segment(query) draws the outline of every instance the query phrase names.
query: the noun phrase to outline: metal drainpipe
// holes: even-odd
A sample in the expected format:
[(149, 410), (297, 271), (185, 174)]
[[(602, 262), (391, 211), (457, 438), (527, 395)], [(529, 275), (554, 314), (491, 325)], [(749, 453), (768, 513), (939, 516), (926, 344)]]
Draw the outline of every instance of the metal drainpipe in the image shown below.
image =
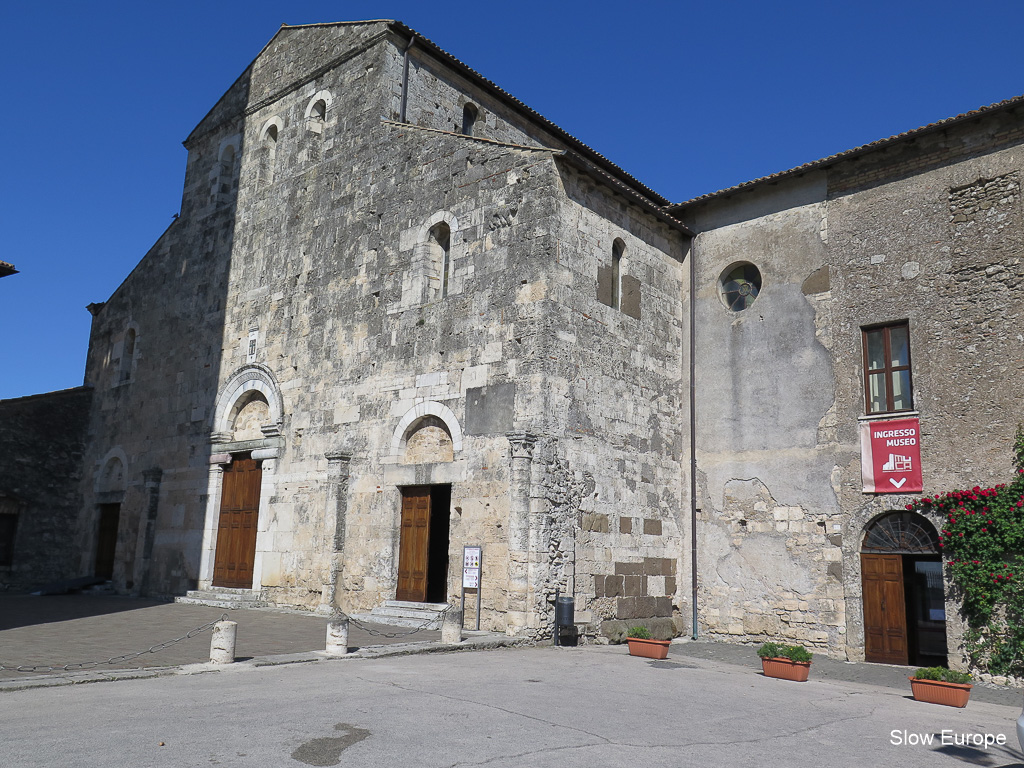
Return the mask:
[(697, 576), (697, 489), (696, 476), (697, 468), (696, 445), (695, 404), (696, 399), (695, 391), (695, 259), (697, 248), (697, 236), (691, 240), (691, 248), (689, 256), (689, 377), (690, 463), (691, 531), (691, 592), (692, 614), (692, 637), (695, 641), (698, 637)]
[(406, 117), (407, 113), (408, 93), (409, 59), (409, 52), (416, 40), (416, 36), (412, 35), (403, 53), (404, 58), (403, 67), (402, 92), (399, 121), (403, 123), (407, 122)]

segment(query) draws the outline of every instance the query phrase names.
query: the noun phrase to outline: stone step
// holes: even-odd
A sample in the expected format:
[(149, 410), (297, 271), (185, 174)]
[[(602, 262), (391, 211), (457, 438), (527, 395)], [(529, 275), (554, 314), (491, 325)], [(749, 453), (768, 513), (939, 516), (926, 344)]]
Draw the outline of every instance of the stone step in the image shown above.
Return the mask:
[(393, 600), (387, 600), (382, 605), (391, 608), (407, 608), (413, 610), (432, 610), (436, 612), (442, 611), (447, 607), (447, 603), (431, 603)]
[(437, 617), (417, 618), (404, 617), (370, 613), (363, 614), (350, 614), (350, 618), (360, 622), (388, 626), (434, 630), (440, 629), (440, 622)]
[(180, 596), (175, 598), (176, 603), (226, 608), (254, 608), (265, 607), (269, 604), (262, 599), (260, 593), (251, 590), (230, 588), (217, 588), (208, 590), (189, 590), (184, 597)]
[(374, 608), (370, 614), (354, 614), (350, 617), (358, 621), (388, 625), (414, 628), (423, 626), (428, 629), (440, 629), (441, 614), (448, 605), (444, 603), (420, 603), (405, 601), (396, 601), (392, 600)]

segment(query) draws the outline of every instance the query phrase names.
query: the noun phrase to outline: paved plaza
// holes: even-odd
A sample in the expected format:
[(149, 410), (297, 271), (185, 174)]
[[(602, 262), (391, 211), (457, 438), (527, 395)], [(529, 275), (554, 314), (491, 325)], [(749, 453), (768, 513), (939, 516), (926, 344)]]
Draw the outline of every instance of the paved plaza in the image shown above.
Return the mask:
[[(182, 636), (227, 614), (227, 618), (238, 623), (236, 654), (238, 659), (256, 659), (324, 650), (326, 642), (326, 617), (271, 609), (235, 610), (108, 595), (68, 595), (56, 596), (0, 595), (0, 666), (61, 666), (99, 661), (144, 650)], [(90, 674), (118, 670), (151, 669), (208, 662), (211, 634), (208, 630), (155, 653), (147, 653), (125, 662), (87, 667)], [(422, 630), (412, 634), (409, 628), (367, 624), (365, 630), (354, 624), (350, 626), (349, 643), (352, 648), (438, 640), (441, 632)], [(36, 679), (46, 670), (31, 673), (0, 670), (0, 688), (5, 681)], [(82, 670), (56, 671), (56, 675), (69, 679), (82, 679)]]
[[(116, 682), (0, 691), (0, 751), (7, 766), (297, 766), (314, 765), (546, 767), (599, 766), (844, 766), (897, 765), (901, 768), (956, 766), (1021, 766), (1013, 725), (1020, 708), (976, 700), (961, 710), (912, 701), (907, 684), (900, 688), (820, 678), (813, 669), (811, 682), (793, 683), (763, 677), (753, 666), (688, 654), (686, 645), (673, 647), (668, 661), (653, 661), (630, 657), (623, 646), (505, 648), (487, 651), (341, 659), (263, 667), (247, 664)], [(987, 737), (1005, 744), (973, 747), (968, 740)]]
[[(333, 660), (322, 656), (326, 622), (323, 617), (269, 610), (237, 610), (229, 616), (238, 623), (238, 664), (215, 668), (208, 664), (209, 632), (116, 666), (53, 674), (4, 673), (0, 680), (0, 750), (5, 766), (286, 766), (290, 765), (461, 766), (700, 766), (734, 765), (785, 766), (1024, 766), (1013, 729), (1024, 693), (976, 685), (968, 707), (961, 710), (916, 702), (910, 697), (907, 668), (815, 658), (809, 683), (792, 683), (763, 677), (752, 647), (677, 641), (664, 662), (630, 658), (624, 646), (498, 648), (456, 653), (422, 653), (442, 649), (437, 631), (390, 637), (374, 634), (410, 631), (386, 626), (352, 627), (350, 644), (363, 654)], [(109, 596), (36, 597), (0, 596), (0, 662), (51, 665), (111, 658), (169, 640), (222, 616), (221, 609)], [(477, 648), (501, 638), (474, 637)], [(988, 737), (989, 747), (970, 743)]]

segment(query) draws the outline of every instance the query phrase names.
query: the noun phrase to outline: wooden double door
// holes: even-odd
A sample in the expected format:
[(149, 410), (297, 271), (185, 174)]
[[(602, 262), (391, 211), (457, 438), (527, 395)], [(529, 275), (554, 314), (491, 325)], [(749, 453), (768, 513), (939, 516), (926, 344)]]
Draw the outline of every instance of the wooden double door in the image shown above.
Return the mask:
[(253, 569), (256, 547), (256, 540), (262, 471), (260, 463), (246, 454), (234, 459), (224, 473), (216, 546), (213, 579), (213, 586), (248, 589), (253, 587)]
[(397, 600), (416, 602), (444, 602), (447, 598), (447, 582), (451, 485), (437, 485), (433, 486), (415, 486), (402, 488), (402, 502), (398, 569)]
[(894, 664), (944, 665), (946, 660), (945, 618), (941, 558), (937, 556), (919, 556), (904, 554), (861, 554), (866, 661)]

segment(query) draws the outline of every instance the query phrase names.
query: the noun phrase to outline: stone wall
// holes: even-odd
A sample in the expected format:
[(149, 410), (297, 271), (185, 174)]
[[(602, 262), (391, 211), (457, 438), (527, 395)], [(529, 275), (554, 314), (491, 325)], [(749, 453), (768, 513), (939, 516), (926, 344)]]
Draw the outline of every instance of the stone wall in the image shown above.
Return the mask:
[[(698, 480), (701, 513), (698, 524), (700, 616), (704, 632), (746, 641), (776, 637), (822, 647), (842, 640), (842, 583), (835, 572), (843, 556), (828, 537), (841, 531), (843, 516), (832, 483), (833, 467), (847, 461), (834, 438), (835, 407), (833, 362), (827, 343), (830, 326), (818, 327), (816, 305), (828, 285), (806, 286), (826, 263), (824, 186), (820, 177), (803, 180), (771, 198), (751, 200), (702, 213), (695, 223), (703, 231), (696, 243), (697, 412)], [(730, 312), (720, 296), (719, 279), (741, 261), (756, 265), (762, 277), (762, 289), (753, 304), (742, 312)], [(735, 211), (756, 212), (749, 220)]]
[[(483, 545), (482, 628), (541, 636), (549, 632), (555, 589), (575, 593), (597, 632), (602, 620), (670, 619), (681, 611), (682, 541), (686, 524), (682, 316), (684, 237), (594, 179), (562, 166), (549, 149), (522, 147), (551, 137), (496, 98), (414, 49), (407, 105), (411, 126), (392, 121), (401, 105), (402, 41), (371, 24), (283, 29), (191, 135), (182, 215), (107, 303), (96, 309), (88, 374), (97, 391), (82, 530), (94, 524), (96, 505), (116, 494), (124, 509), (115, 582), (126, 590), (172, 593), (212, 583), (223, 474), (233, 456), (249, 454), (263, 463), (253, 584), (274, 604), (365, 611), (396, 595), (403, 488), (451, 485), (446, 596), (458, 596), (463, 545)], [(598, 279), (617, 237), (625, 243), (624, 284), (632, 286), (623, 312), (600, 301)], [(459, 133), (465, 103), (479, 108), (472, 139)]]
[(28, 590), (53, 581), (91, 574), (91, 569), (81, 569), (78, 560), (78, 543), (75, 533), (81, 498), (78, 486), (86, 437), (87, 418), (92, 392), (88, 387), (79, 388), (15, 399), (0, 401), (0, 514), (5, 515), (4, 530), (14, 532), (13, 542), (0, 541), (0, 555), (12, 554), (9, 563), (0, 564), (0, 590)]
[[(854, 349), (861, 325), (905, 319), (909, 321), (915, 410), (920, 413), (925, 496), (957, 488), (1005, 482), (1012, 472), (1010, 445), (1016, 427), (1024, 418), (1020, 395), (1024, 390), (1024, 316), (1014, 298), (1024, 280), (1021, 201), (1017, 185), (1021, 164), (1017, 150), (983, 151), (990, 126), (983, 123), (956, 137), (964, 143), (982, 145), (979, 153), (889, 184), (872, 185), (854, 194), (836, 196), (829, 205), (831, 251), (836, 268), (834, 288), (848, 305), (835, 349), (838, 370), (837, 397), (841, 414), (863, 413), (862, 353)], [(861, 658), (863, 637), (859, 551), (864, 525), (876, 514), (905, 506), (899, 496), (869, 498), (860, 493), (859, 462), (853, 462), (844, 472), (840, 485), (842, 505), (852, 516), (844, 535), (849, 656)], [(955, 603), (947, 604), (947, 642), (955, 662), (960, 631)], [(850, 417), (841, 424), (841, 439), (853, 443), (857, 437)], [(921, 153), (930, 151), (929, 142), (922, 142)]]
[[(688, 451), (684, 449), (688, 418), (685, 383), (687, 364), (682, 297), (685, 293), (687, 240), (679, 231), (659, 222), (590, 177), (562, 167), (563, 196), (556, 251), (551, 266), (546, 372), (545, 429), (563, 434), (560, 447), (570, 467), (593, 487), (581, 500), (576, 537), (574, 584), (577, 606), (591, 621), (591, 631), (615, 632), (615, 622), (662, 617), (667, 619), (689, 617), (689, 592), (678, 576), (690, 568), (683, 544), (689, 534)], [(616, 240), (623, 244), (619, 275), (624, 286), (630, 278), (637, 285), (637, 311), (631, 314), (602, 300), (599, 274), (610, 267)]]
[[(831, 167), (693, 207), (683, 213), (701, 233), (695, 247), (697, 269), (698, 459), (701, 494), (700, 550), (701, 618), (706, 633), (750, 643), (770, 639), (799, 640), (834, 655), (863, 660), (864, 640), (860, 551), (866, 525), (881, 513), (904, 508), (910, 497), (862, 493), (859, 428), (865, 417), (862, 327), (905, 320), (909, 323), (915, 411), (921, 420), (924, 494), (1005, 481), (1011, 470), (1009, 447), (1016, 425), (1024, 419), (1019, 395), (1024, 389), (1024, 339), (1019, 308), (1011, 298), (1022, 282), (1020, 169), (1012, 116), (1004, 113), (841, 161)], [(757, 265), (764, 279), (760, 294), (750, 309), (730, 314), (719, 297), (718, 280), (728, 267), (743, 260)], [(947, 638), (954, 664), (961, 632), (954, 602), (947, 602)]]

